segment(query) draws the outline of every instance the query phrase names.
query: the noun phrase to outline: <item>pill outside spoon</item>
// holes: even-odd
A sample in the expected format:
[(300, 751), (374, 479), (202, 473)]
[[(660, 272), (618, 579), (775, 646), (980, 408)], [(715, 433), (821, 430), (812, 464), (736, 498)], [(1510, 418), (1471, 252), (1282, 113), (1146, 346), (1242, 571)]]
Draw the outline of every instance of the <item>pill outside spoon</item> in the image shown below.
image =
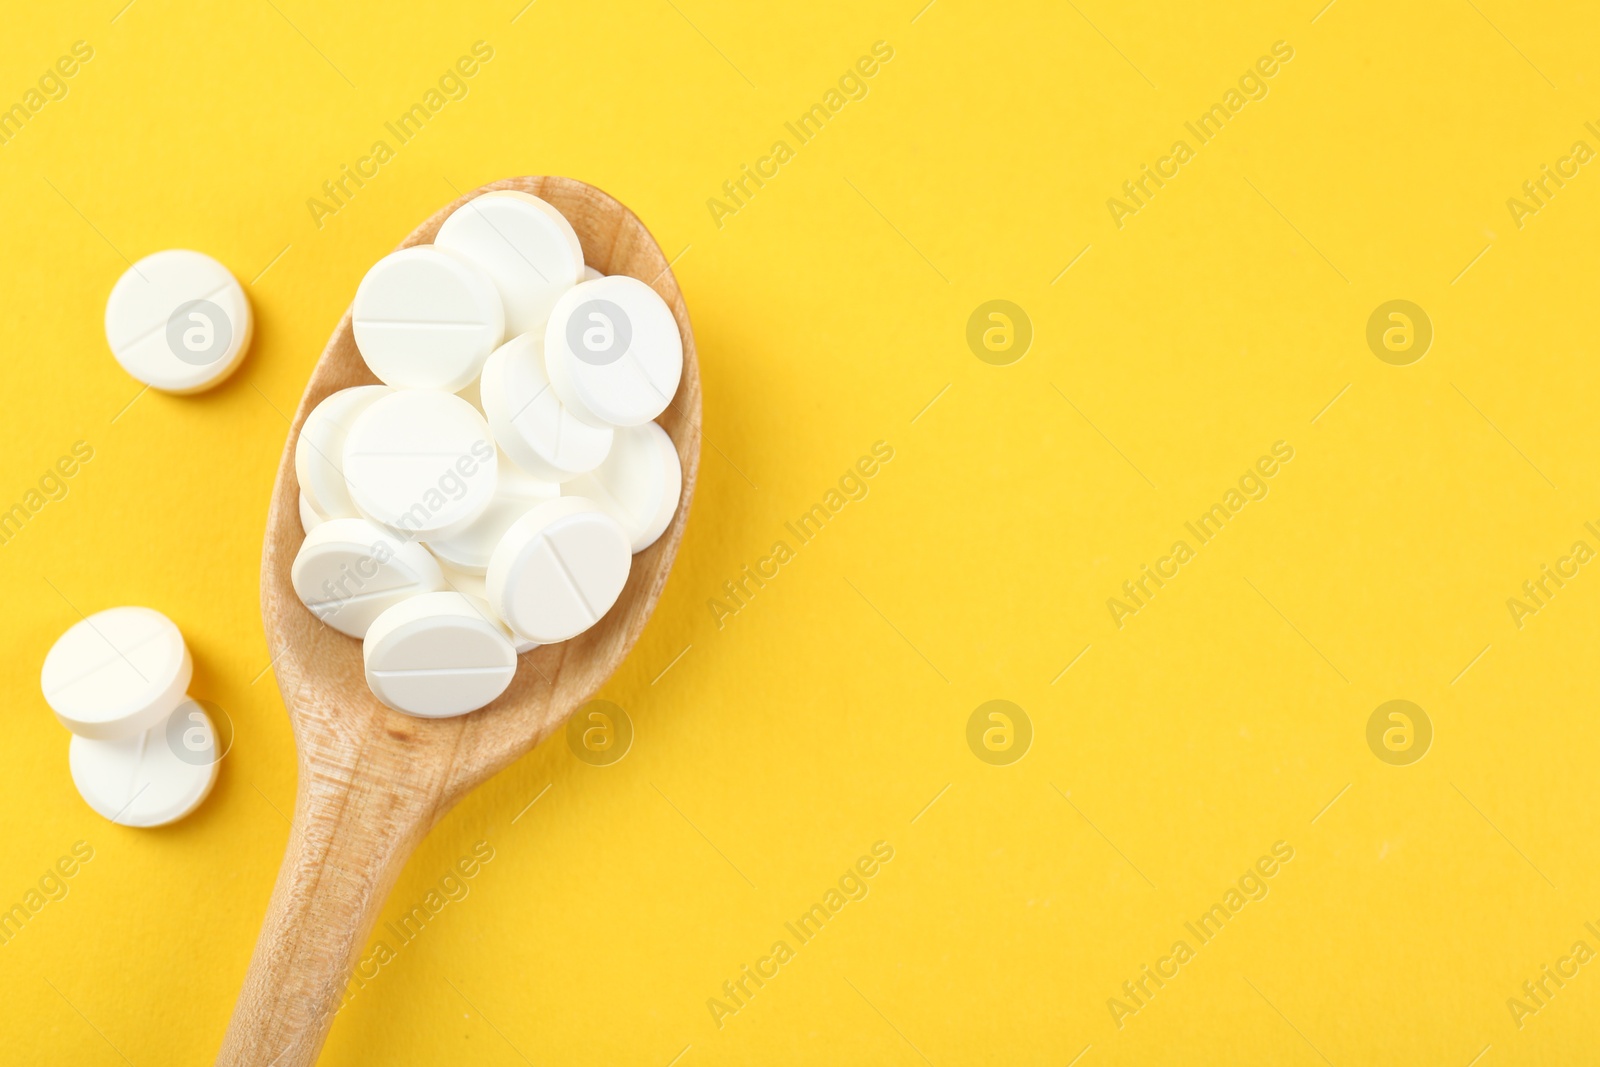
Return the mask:
[(614, 672), (636, 642), (660, 594), (682, 537), (697, 474), (700, 381), (688, 313), (667, 259), (640, 220), (616, 199), (580, 181), (557, 177), (525, 177), (493, 182), (442, 208), (401, 242), (402, 248), (430, 242), (454, 209), (490, 191), (511, 190), (533, 194), (554, 205), (578, 232), (586, 261), (608, 275), (628, 275), (654, 287), (671, 309), (683, 338), (684, 367), (677, 393), (659, 421), (676, 446), (683, 472), (682, 499), (664, 536), (635, 557), (620, 598), (599, 624), (569, 641), (524, 653), (509, 689), (489, 706), (459, 717), (423, 720), (388, 709), (368, 690), (360, 642), (323, 624), (299, 601), (289, 572), (303, 538), (293, 446), (310, 409), (337, 389), (378, 383), (357, 351), (348, 310), (316, 366), (297, 410), (273, 491), (263, 552), (262, 607), (268, 646), (297, 747), (298, 787), (289, 844), (217, 1063), (234, 1067), (303, 1067), (316, 1061), (361, 948), (408, 857), (430, 828), (466, 794), (549, 735)]

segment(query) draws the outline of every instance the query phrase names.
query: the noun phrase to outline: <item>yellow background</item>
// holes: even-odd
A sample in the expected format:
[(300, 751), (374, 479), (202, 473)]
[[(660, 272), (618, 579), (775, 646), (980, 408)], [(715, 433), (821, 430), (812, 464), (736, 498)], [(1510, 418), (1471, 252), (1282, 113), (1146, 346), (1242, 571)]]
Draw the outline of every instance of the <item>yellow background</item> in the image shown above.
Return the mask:
[[(0, 506), (10, 506), (78, 439), (95, 457), (0, 553), (6, 732), (0, 790), (0, 904), (10, 906), (79, 839), (96, 855), (0, 954), (0, 1058), (13, 1063), (209, 1063), (225, 1028), (286, 839), (296, 771), (258, 615), (259, 554), (269, 488), (301, 387), (365, 268), (458, 190), (517, 174), (572, 174), (629, 203), (677, 260), (704, 372), (706, 445), (683, 552), (645, 638), (601, 695), (628, 710), (637, 738), (621, 763), (593, 768), (556, 736), (470, 797), (434, 831), (403, 875), (384, 917), (408, 908), (481, 839), (496, 857), (338, 1017), (324, 1064), (1082, 1063), (1500, 1064), (1590, 1061), (1600, 1023), (1600, 965), (1591, 964), (1518, 1029), (1505, 1003), (1600, 920), (1594, 693), (1600, 574), (1592, 563), (1518, 630), (1505, 603), (1597, 521), (1593, 265), (1600, 236), (1600, 170), (1591, 163), (1519, 230), (1505, 203), (1600, 120), (1593, 13), (1504, 0), (1202, 4), (754, 3), (313, 4), (298, 0), (221, 5), (12, 6), (0, 38), (0, 101), (10, 103), (78, 39), (96, 54), (0, 153), (0, 313), (5, 324)], [(80, 802), (36, 678), (47, 647), (82, 612), (128, 603), (158, 607), (182, 626), (197, 662), (192, 694), (225, 708), (238, 733), (213, 797), (186, 822), (154, 832), (111, 827)], [(128, 261), (169, 246), (204, 249), (245, 281), (258, 319), (252, 353), (223, 388), (188, 399), (139, 392), (105, 350), (102, 307)], [(1105, 604), (1278, 439), (1296, 449), (1270, 488), (1120, 630)], [(1296, 850), (1269, 888), (1119, 1030), (1106, 1004), (1279, 839)], [(870, 887), (720, 1029), (706, 1004), (878, 840), (896, 850)], [(750, 604), (719, 628), (706, 603), (880, 439), (895, 458)], [(720, 229), (705, 204), (880, 39), (895, 50), (869, 86)], [(1281, 39), (1295, 58), (1121, 230), (1105, 203)], [(305, 205), (479, 39), (495, 58), (320, 230)], [(1372, 309), (1399, 297), (1424, 307), (1437, 333), (1427, 357), (1406, 368), (1380, 363), (1364, 341)], [(1424, 707), (1436, 736), (1420, 763), (1389, 767), (1366, 747), (1368, 715), (1396, 697)], [(1027, 310), (1036, 339), (1012, 366), (980, 363), (964, 341), (972, 309), (1000, 297)], [(967, 717), (991, 698), (1025, 708), (1035, 737), (1021, 762), (991, 767), (967, 748)]]

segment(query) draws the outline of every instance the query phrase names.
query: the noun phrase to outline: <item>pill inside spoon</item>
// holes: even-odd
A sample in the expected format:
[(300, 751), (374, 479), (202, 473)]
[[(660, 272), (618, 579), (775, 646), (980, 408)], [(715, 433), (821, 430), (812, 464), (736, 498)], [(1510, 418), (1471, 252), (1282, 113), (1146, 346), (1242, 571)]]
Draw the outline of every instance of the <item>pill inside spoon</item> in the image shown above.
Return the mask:
[(463, 714), (494, 702), (516, 674), (520, 653), (575, 638), (607, 616), (629, 578), (633, 556), (661, 538), (678, 506), (683, 486), (676, 446), (652, 420), (666, 410), (683, 374), (683, 340), (673, 311), (651, 285), (625, 275), (605, 276), (587, 266), (574, 228), (555, 206), (529, 193), (506, 189), (469, 200), (445, 219), (433, 244), (418, 244), (381, 258), (360, 282), (351, 311), (355, 346), (379, 385), (346, 387), (322, 399), (304, 422), (295, 450), (304, 537), (292, 568), (294, 591), (318, 620), (364, 643), (365, 678), (374, 696), (393, 709), (424, 718)]

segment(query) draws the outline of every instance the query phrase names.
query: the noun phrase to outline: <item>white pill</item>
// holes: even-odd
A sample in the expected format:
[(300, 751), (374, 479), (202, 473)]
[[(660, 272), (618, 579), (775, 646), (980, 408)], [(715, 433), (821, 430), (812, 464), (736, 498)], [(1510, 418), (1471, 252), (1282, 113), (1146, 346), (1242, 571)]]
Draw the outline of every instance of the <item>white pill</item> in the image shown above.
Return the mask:
[(594, 470), (562, 484), (561, 495), (587, 498), (597, 503), (620, 524), (631, 540), (632, 551), (637, 553), (656, 541), (667, 528), (680, 500), (682, 475), (680, 460), (672, 440), (659, 425), (653, 422), (641, 426), (617, 428), (613, 448), (604, 463)]
[(666, 409), (677, 389), (683, 366), (683, 346), (677, 323), (665, 302), (648, 284), (628, 276), (609, 276), (577, 285), (562, 295), (553, 309), (545, 333), (546, 365), (553, 388), (564, 404), (579, 417), (596, 424), (637, 425), (650, 421)]
[(155, 388), (174, 393), (193, 393), (208, 388), (228, 377), (243, 359), (254, 329), (250, 303), (239, 283), (221, 263), (202, 253), (186, 250), (165, 250), (143, 258), (122, 275), (112, 289), (105, 311), (105, 332), (114, 357), (131, 376)]
[(291, 581), (298, 596), (318, 618), (343, 633), (361, 639), (374, 619), (390, 606), (412, 596), (441, 589), (444, 581), (438, 564), (422, 545), (402, 540), (376, 523), (360, 519), (329, 519), (306, 534), (291, 569)]
[(41, 686), (45, 699), (66, 729), (90, 739), (111, 740), (137, 736), (164, 719), (183, 699), (192, 675), (192, 660), (178, 627), (162, 614), (146, 607), (127, 606), (108, 609), (87, 617), (69, 628), (47, 653), (41, 673)]
[(486, 510), (495, 490), (498, 459), (488, 424), (472, 404), (450, 393), (421, 390), (400, 390), (378, 399), (357, 417), (346, 436), (343, 453), (344, 471), (352, 502), (361, 514), (410, 538), (448, 537), (463, 529)]
[(539, 503), (559, 497), (562, 489), (558, 484), (533, 478), (502, 457), (497, 462), (497, 479), (493, 497), (485, 511), (463, 530), (448, 538), (428, 540), (427, 547), (442, 563), (463, 572), (480, 575), (485, 573), (491, 553), (512, 524)]
[(377, 400), (393, 391), (386, 386), (361, 386), (341, 390), (326, 397), (310, 412), (302, 426), (295, 450), (295, 468), (302, 495), (322, 518), (355, 517), (356, 510), (350, 498), (343, 470), (343, 448), (350, 427), (358, 416)]
[(491, 556), (486, 581), (492, 608), (518, 636), (542, 643), (563, 642), (595, 624), (614, 604), (626, 581), (631, 563), (630, 541), (623, 529), (594, 502), (575, 497), (565, 497), (536, 507), (512, 525)]
[(585, 265), (581, 281), (591, 281), (605, 276), (594, 267)]
[(97, 740), (75, 735), (69, 745), (69, 767), (76, 789), (93, 810), (119, 826), (152, 827), (174, 822), (194, 810), (207, 796), (216, 780), (220, 758), (214, 725), (199, 703), (186, 699), (157, 725), (132, 737), (115, 740)]
[(482, 404), (497, 443), (519, 466), (548, 481), (561, 482), (601, 464), (612, 446), (613, 428), (586, 422), (569, 411), (551, 387), (546, 371), (543, 336), (533, 332), (512, 339), (495, 351), (485, 364), (480, 384)]
[(578, 281), (584, 267), (582, 249), (573, 227), (557, 209), (537, 197), (519, 191), (498, 191), (479, 196), (456, 210), (443, 222), (434, 243), (480, 266), (494, 281), (504, 305), (506, 333), (510, 337), (543, 327), (557, 298)]
[(366, 677), (374, 696), (393, 709), (415, 716), (435, 718), (463, 714), (489, 704), (507, 688), (516, 672), (516, 653), (508, 632), (490, 616), (487, 604), (471, 602), (468, 597), (456, 592), (437, 592), (415, 597), (392, 606), (375, 620), (363, 644)]
[(298, 499), (298, 510), (303, 533), (309, 533), (325, 520), (311, 506), (304, 493), (300, 493)]
[(477, 376), (485, 358), (504, 339), (505, 315), (494, 282), (476, 265), (437, 247), (422, 244), (390, 254), (373, 266), (360, 283), (352, 308), (354, 337), (366, 364), (382, 382), (398, 388), (459, 390)]

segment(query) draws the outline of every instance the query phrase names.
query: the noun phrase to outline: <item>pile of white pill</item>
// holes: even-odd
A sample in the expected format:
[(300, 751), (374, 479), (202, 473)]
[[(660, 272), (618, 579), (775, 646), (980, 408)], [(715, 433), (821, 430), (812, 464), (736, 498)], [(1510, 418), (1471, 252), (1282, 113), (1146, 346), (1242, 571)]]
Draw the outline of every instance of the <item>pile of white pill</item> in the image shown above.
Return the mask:
[[(146, 607), (123, 606), (89, 615), (66, 631), (49, 650), (41, 671), (42, 694), (62, 725), (72, 732), (68, 758), (73, 784), (92, 809), (121, 826), (151, 827), (173, 822), (194, 810), (212, 790), (221, 757), (215, 726), (205, 707), (187, 694), (194, 666), (182, 633), (167, 616)], [(243, 360), (253, 333), (253, 312), (242, 287), (221, 262), (196, 251), (175, 249), (156, 252), (131, 265), (113, 286), (105, 310), (105, 333), (113, 355), (124, 370), (148, 386), (176, 394), (200, 392), (226, 379)]]
[(385, 256), (362, 279), (351, 310), (355, 343), (379, 384), (345, 389), (324, 398), (306, 418), (294, 451), (305, 537), (290, 572), (295, 592), (319, 620), (362, 641), (367, 682), (380, 701), (399, 711), (428, 718), (462, 714), (492, 702), (511, 684), (519, 652), (573, 638), (598, 622), (615, 603), (628, 577), (632, 556), (661, 537), (679, 504), (682, 474), (676, 447), (655, 420), (677, 391), (683, 364), (682, 338), (669, 306), (648, 284), (627, 276), (605, 277), (586, 267), (578, 236), (557, 208), (527, 193), (498, 190), (473, 199), (446, 218), (434, 241)]
[(75, 623), (49, 650), (40, 675), (44, 697), (63, 726), (73, 733), (69, 748), (70, 773), (79, 792), (96, 813), (124, 826), (151, 827), (175, 821), (199, 806), (214, 785), (221, 755), (213, 722), (202, 705), (187, 695), (194, 664), (180, 630), (164, 615), (149, 608), (129, 606), (104, 610)]

